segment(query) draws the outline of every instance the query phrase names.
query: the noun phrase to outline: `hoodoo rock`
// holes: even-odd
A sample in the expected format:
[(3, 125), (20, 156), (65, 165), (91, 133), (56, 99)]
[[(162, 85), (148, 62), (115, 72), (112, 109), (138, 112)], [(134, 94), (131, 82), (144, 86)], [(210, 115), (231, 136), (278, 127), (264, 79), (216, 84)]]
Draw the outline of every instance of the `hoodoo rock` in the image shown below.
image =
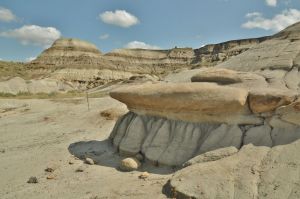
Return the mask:
[(194, 75), (190, 76), (190, 82), (171, 83), (150, 83), (138, 85), (124, 86), (114, 90), (110, 93), (112, 97), (126, 104), (130, 112), (119, 119), (110, 136), (115, 147), (124, 155), (134, 155), (141, 153), (149, 160), (157, 164), (179, 166), (190, 159), (198, 155), (228, 147), (239, 149), (248, 144), (271, 147), (281, 144), (286, 144), (298, 139), (300, 135), (297, 126), (288, 124), (288, 122), (299, 125), (297, 102), (294, 103), (298, 95), (297, 90), (287, 89), (277, 89), (274, 83), (267, 81), (263, 74), (237, 71), (220, 68), (202, 68), (194, 71)]
[(298, 55), (300, 51), (299, 34), (300, 28), (298, 23), (250, 48), (241, 54), (226, 61), (214, 68), (205, 68), (183, 71), (169, 75), (165, 78), (165, 82), (136, 85), (118, 88), (110, 93), (112, 97), (126, 104), (130, 111), (118, 120), (110, 136), (111, 141), (121, 155), (130, 156), (141, 154), (150, 162), (159, 165), (176, 166), (181, 169), (174, 174), (165, 188), (169, 188), (169, 196), (176, 198), (299, 198), (300, 170), (299, 153), (300, 141), (300, 114), (299, 95), (300, 88)]
[(270, 96), (262, 97), (255, 104), (251, 98), (253, 91), (228, 85), (222, 86), (212, 83), (161, 83), (159, 84), (152, 84), (136, 85), (120, 88), (110, 93), (112, 97), (126, 104), (131, 112), (120, 118), (111, 134), (111, 138), (115, 147), (119, 149), (120, 153), (124, 155), (135, 155), (140, 152), (150, 161), (159, 164), (175, 166), (179, 166), (189, 159), (201, 154), (211, 151), (232, 146), (239, 149), (245, 144), (252, 143), (256, 145), (271, 147), (283, 142), (288, 143), (298, 138), (300, 134), (294, 127), (293, 133), (285, 136), (279, 135), (278, 123), (273, 121), (279, 116), (274, 111), (292, 102), (296, 96), (284, 95), (284, 92), (277, 95), (273, 93), (275, 99), (281, 100), (269, 100)]

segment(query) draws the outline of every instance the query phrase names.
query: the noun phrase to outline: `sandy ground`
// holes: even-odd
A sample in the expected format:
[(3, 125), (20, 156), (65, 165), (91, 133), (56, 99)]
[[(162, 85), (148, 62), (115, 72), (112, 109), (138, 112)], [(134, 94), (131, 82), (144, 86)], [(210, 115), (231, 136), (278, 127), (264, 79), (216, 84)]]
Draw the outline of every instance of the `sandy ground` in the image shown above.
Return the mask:
[[(0, 198), (44, 199), (49, 198), (78, 198), (82, 199), (111, 198), (166, 198), (162, 191), (163, 186), (171, 176), (169, 169), (159, 169), (145, 164), (140, 171), (128, 172), (122, 172), (117, 169), (120, 159), (107, 140), (115, 121), (106, 119), (100, 116), (100, 112), (109, 108), (118, 107), (126, 108), (122, 104), (108, 97), (94, 99), (90, 99), (90, 110), (88, 110), (85, 99), (39, 100), (35, 99), (23, 100), (16, 100), (0, 99)], [(85, 156), (91, 157), (96, 161), (97, 165), (87, 165), (79, 158)], [(143, 180), (138, 178), (142, 171), (148, 171), (150, 175), (149, 179)], [(38, 183), (34, 184), (26, 183), (31, 176), (37, 177)], [(52, 173), (44, 171), (48, 167), (55, 169)], [(83, 168), (84, 172), (75, 172), (79, 167)], [(47, 180), (47, 176), (55, 178)]]

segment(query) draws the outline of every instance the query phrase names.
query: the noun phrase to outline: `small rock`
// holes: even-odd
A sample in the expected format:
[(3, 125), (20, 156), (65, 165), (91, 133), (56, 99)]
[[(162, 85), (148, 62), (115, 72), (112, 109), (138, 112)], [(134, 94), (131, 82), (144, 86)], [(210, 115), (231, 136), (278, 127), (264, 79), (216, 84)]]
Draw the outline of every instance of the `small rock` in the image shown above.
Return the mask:
[(73, 158), (76, 160), (80, 160), (81, 159), (77, 157)]
[(46, 177), (48, 180), (53, 179), (55, 179), (56, 176), (49, 174), (51, 175), (49, 175)]
[(5, 153), (5, 149), (0, 149), (0, 153)]
[(38, 181), (37, 177), (33, 176), (31, 176), (27, 182), (28, 183), (38, 183)]
[(45, 171), (48, 172), (52, 173), (53, 172), (59, 168), (58, 164), (54, 163), (49, 163), (46, 168)]
[(73, 159), (72, 161), (71, 159), (69, 162), (70, 165), (73, 165), (74, 163)]
[(86, 164), (93, 165), (95, 164), (93, 159), (89, 158), (86, 158), (85, 161)]
[(119, 167), (121, 169), (119, 170), (126, 171), (130, 171), (137, 170), (141, 165), (141, 163), (135, 158), (126, 158), (122, 160)]
[(140, 175), (139, 176), (140, 179), (144, 179), (144, 180), (150, 176), (151, 175), (147, 172), (144, 172)]
[(139, 161), (143, 161), (144, 160), (144, 156), (140, 153), (139, 153), (137, 154), (136, 154), (135, 158), (139, 160)]
[(82, 172), (86, 169), (85, 168), (84, 166), (81, 166), (79, 167), (74, 171), (78, 172)]
[(48, 167), (44, 170), (47, 172), (52, 172), (50, 173), (54, 172), (55, 168), (51, 167)]

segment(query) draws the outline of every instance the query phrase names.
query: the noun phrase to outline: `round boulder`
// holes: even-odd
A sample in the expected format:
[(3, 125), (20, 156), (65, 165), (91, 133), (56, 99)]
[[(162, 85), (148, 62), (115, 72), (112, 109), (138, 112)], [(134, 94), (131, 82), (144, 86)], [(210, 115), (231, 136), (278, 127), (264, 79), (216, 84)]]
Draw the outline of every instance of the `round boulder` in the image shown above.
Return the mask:
[(121, 169), (119, 170), (126, 171), (133, 171), (138, 169), (141, 165), (140, 161), (135, 158), (126, 158), (122, 160), (119, 167)]

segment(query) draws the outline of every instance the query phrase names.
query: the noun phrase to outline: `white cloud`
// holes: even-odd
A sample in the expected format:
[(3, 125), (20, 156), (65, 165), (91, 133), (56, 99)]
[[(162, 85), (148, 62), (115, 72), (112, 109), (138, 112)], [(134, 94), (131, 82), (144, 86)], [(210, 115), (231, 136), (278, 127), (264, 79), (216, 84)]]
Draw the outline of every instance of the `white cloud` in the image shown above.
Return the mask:
[(36, 57), (28, 57), (30, 58), (26, 58), (25, 61), (26, 62), (30, 62), (36, 59)]
[(266, 0), (267, 5), (272, 7), (276, 7), (277, 5), (277, 0)]
[(0, 58), (0, 62), (1, 61), (4, 59)]
[(105, 23), (118, 26), (125, 28), (138, 24), (139, 22), (138, 18), (124, 10), (115, 10), (114, 12), (112, 11), (107, 11), (99, 15), (100, 19)]
[(100, 35), (99, 38), (99, 39), (104, 40), (108, 39), (110, 36), (109, 34), (102, 34), (104, 35)]
[(24, 45), (36, 45), (45, 47), (49, 47), (55, 40), (61, 37), (61, 35), (60, 31), (53, 27), (42, 27), (35, 25), (24, 25), (23, 27), (16, 29), (3, 32), (0, 33), (0, 36), (4, 37), (13, 38), (17, 39), (19, 41)]
[(2, 7), (0, 7), (0, 21), (5, 22), (9, 22), (18, 20), (17, 19), (17, 18), (12, 12), (12, 11), (6, 8)]
[(247, 13), (246, 16), (247, 18), (258, 17), (262, 16), (262, 14), (258, 12), (254, 12), (250, 13)]
[(245, 16), (249, 18), (249, 19), (246, 23), (242, 24), (243, 29), (244, 28), (251, 29), (258, 28), (266, 30), (279, 31), (287, 27), (288, 26), (300, 21), (300, 11), (296, 9), (290, 9), (282, 11), (282, 13), (276, 15), (272, 18), (270, 19), (264, 18), (262, 14), (260, 13), (255, 14), (257, 15), (253, 15), (253, 13), (250, 13)]
[(130, 42), (124, 46), (124, 48), (135, 49), (160, 49), (160, 47), (152, 45), (147, 44), (143, 42), (137, 41), (133, 41), (131, 42)]

